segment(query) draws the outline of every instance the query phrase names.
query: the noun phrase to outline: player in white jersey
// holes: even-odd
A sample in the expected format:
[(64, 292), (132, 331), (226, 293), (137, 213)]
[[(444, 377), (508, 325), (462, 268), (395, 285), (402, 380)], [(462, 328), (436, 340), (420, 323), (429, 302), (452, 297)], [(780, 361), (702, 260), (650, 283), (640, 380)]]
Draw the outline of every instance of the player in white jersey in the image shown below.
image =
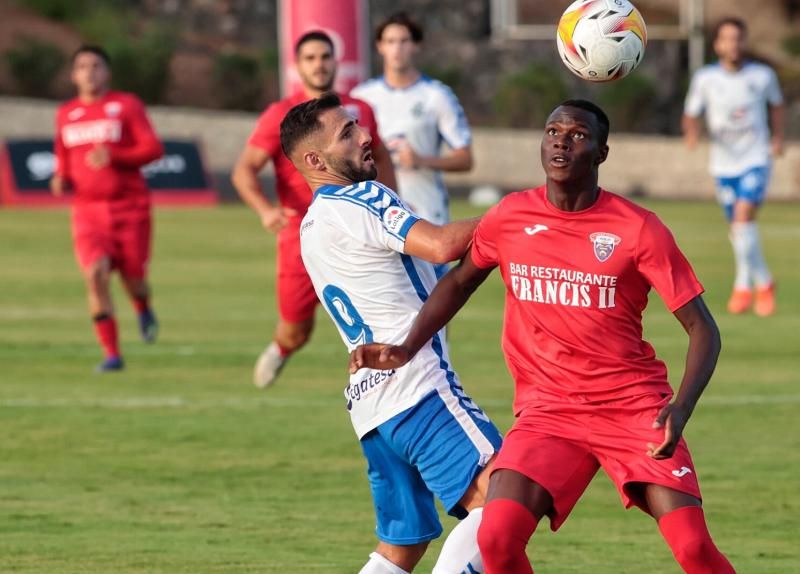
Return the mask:
[[(472, 168), (471, 132), (461, 105), (451, 89), (443, 83), (425, 76), (415, 67), (414, 60), (423, 38), (422, 28), (405, 14), (399, 13), (390, 17), (378, 26), (375, 37), (377, 49), (383, 60), (383, 76), (368, 81), (354, 88), (352, 95), (369, 103), (375, 112), (380, 134), (392, 156), (395, 166), (399, 194), (405, 203), (421, 217), (436, 224), (443, 224), (449, 220), (447, 191), (442, 178), (442, 171), (468, 171)], [(443, 142), (451, 149), (447, 154), (442, 154)]]
[[(478, 220), (436, 225), (417, 217), (392, 190), (373, 180), (377, 173), (370, 149), (370, 136), (344, 109), (335, 93), (293, 107), (281, 124), (282, 149), (314, 191), (314, 198), (301, 225), (300, 237), (302, 258), (320, 300), (333, 320), (349, 352), (369, 341), (401, 341), (437, 281), (432, 263), (445, 263), (464, 255)], [(482, 410), (466, 395), (451, 365), (444, 336), (440, 333), (404, 368), (386, 371), (362, 369), (352, 375), (343, 395), (368, 465), (368, 474), (376, 512), (379, 543), (361, 574), (399, 574), (412, 571), (430, 542), (443, 531), (434, 504), (434, 494), (449, 513), (463, 519), (447, 538), (433, 573), (483, 572), (476, 538), (492, 462), (502, 440), (499, 432)]]
[(719, 60), (717, 64), (705, 66), (695, 73), (686, 98), (683, 125), (687, 146), (692, 150), (696, 145), (700, 130), (700, 116), (704, 114), (711, 141), (710, 171), (716, 179), (718, 197), (731, 224), (730, 235), (736, 262), (736, 275), (733, 292), (728, 304), (728, 311), (735, 314), (743, 313), (753, 304), (755, 287), (754, 313), (763, 316), (773, 314), (775, 307), (774, 282), (763, 256), (756, 221), (756, 213), (764, 198), (769, 180), (772, 157), (781, 155), (783, 148), (783, 98), (775, 73), (769, 66), (745, 59), (746, 24), (737, 18), (726, 18), (716, 26), (713, 46)]

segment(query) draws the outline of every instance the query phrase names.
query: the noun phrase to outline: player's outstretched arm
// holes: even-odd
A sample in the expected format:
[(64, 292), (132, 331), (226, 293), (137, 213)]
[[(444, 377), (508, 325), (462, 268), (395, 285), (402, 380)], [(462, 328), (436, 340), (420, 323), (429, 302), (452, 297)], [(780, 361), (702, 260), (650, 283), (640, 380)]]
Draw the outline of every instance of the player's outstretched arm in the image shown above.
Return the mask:
[(689, 335), (689, 343), (683, 379), (673, 402), (662, 409), (653, 424), (654, 428), (664, 428), (665, 436), (662, 445), (648, 444), (648, 454), (654, 459), (664, 459), (672, 456), (685, 426), (714, 371), (721, 348), (720, 334), (716, 324), (701, 296), (699, 295), (678, 309), (674, 314)]
[(471, 256), (467, 254), (462, 261), (439, 281), (429, 297), (420, 310), (404, 342), (399, 345), (391, 345), (375, 343), (360, 346), (351, 353), (349, 369), (352, 374), (362, 368), (368, 368), (384, 370), (401, 367), (409, 361), (437, 332), (443, 328), (464, 305), (472, 294), (488, 276), (493, 268), (481, 269), (473, 263)]
[(460, 259), (467, 251), (475, 229), (481, 218), (475, 218), (450, 223), (443, 225), (436, 225), (424, 220), (418, 220), (409, 231), (405, 241), (404, 250), (406, 254), (437, 264), (446, 263)]

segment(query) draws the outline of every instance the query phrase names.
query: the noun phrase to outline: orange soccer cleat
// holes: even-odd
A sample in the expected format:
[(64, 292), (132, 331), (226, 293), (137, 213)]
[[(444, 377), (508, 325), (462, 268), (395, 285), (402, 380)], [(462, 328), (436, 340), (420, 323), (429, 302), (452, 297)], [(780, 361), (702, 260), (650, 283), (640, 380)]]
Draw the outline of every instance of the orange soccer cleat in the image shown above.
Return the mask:
[(755, 298), (754, 311), (756, 315), (764, 317), (771, 315), (775, 312), (776, 303), (775, 302), (775, 286), (773, 282), (767, 286), (757, 288)]
[(734, 314), (741, 314), (747, 311), (753, 300), (753, 294), (751, 290), (747, 289), (734, 289), (734, 290), (728, 302), (727, 308), (729, 313)]

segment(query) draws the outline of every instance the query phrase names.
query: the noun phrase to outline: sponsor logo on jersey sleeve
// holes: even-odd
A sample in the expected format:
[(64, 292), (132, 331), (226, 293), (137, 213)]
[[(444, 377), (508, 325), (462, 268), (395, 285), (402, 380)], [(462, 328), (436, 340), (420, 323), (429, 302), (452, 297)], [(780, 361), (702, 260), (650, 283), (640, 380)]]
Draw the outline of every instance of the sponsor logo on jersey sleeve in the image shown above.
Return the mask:
[(617, 236), (613, 234), (604, 232), (598, 232), (590, 234), (590, 239), (593, 245), (594, 253), (596, 257), (601, 263), (606, 261), (612, 256), (616, 246), (621, 242), (621, 239)]
[(402, 229), (404, 224), (413, 216), (411, 213), (402, 207), (392, 206), (385, 210), (383, 216), (383, 220), (385, 228), (392, 233), (399, 234)]

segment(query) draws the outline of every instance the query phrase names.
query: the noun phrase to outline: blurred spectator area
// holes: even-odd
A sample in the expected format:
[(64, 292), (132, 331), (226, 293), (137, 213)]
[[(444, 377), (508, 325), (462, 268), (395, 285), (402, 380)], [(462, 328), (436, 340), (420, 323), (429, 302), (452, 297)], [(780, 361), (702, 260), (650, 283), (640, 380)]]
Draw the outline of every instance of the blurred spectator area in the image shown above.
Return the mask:
[[(64, 100), (71, 93), (67, 71), (68, 55), (82, 42), (100, 43), (108, 49), (115, 64), (115, 86), (139, 93), (148, 103), (203, 108), (256, 111), (279, 97), (276, 0), (0, 0), (0, 94)], [(590, 97), (606, 108), (617, 130), (655, 134), (676, 134), (689, 77), (686, 32), (686, 7), (691, 0), (635, 0), (654, 33), (641, 69), (622, 82), (597, 86), (579, 80), (568, 73), (559, 60), (554, 41), (555, 23), (569, 1), (513, 0), (369, 0), (372, 24), (397, 10), (405, 10), (422, 22), (427, 32), (420, 64), (426, 73), (451, 85), (459, 96), (473, 125), (537, 127), (555, 103), (568, 96)], [(752, 54), (776, 67), (790, 103), (789, 126), (793, 136), (800, 136), (800, 0), (704, 0), (704, 27), (707, 42), (715, 21), (728, 14), (742, 16), (751, 28)], [(530, 35), (509, 33), (509, 22), (519, 27), (534, 25), (543, 39), (530, 39)], [(373, 73), (379, 70), (378, 57), (373, 57)]]

